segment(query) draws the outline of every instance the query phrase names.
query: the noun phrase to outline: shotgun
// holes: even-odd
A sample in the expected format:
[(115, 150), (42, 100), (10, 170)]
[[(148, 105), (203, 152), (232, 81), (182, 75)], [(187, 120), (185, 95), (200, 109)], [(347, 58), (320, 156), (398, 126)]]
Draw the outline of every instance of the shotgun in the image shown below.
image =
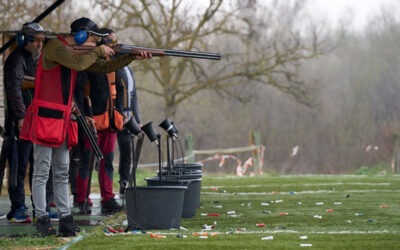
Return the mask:
[[(221, 55), (217, 53), (199, 52), (192, 51), (174, 50), (170, 49), (150, 48), (130, 45), (122, 44), (116, 44), (111, 47), (116, 53), (125, 54), (131, 54), (139, 56), (141, 51), (144, 51), (153, 55), (151, 56), (156, 56), (160, 57), (165, 56), (184, 57), (191, 58), (204, 59), (217, 60), (221, 60)], [(85, 45), (70, 45), (70, 48), (77, 54), (84, 54), (95, 48), (95, 46)]]

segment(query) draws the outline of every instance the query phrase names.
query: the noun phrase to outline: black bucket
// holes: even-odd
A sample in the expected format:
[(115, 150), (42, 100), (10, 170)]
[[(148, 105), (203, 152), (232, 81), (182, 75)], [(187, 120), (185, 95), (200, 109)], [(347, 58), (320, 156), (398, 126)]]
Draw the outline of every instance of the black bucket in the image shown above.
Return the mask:
[(201, 184), (202, 178), (192, 179), (188, 179), (171, 177), (167, 177), (163, 176), (161, 183), (159, 177), (145, 178), (148, 186), (163, 186), (161, 185), (170, 186), (175, 186), (177, 185), (182, 186), (186, 186), (187, 188), (184, 195), (184, 199), (182, 211), (182, 218), (191, 218), (195, 217), (196, 210), (200, 203), (200, 198)]
[(175, 163), (174, 168), (183, 168), (187, 170), (201, 170), (203, 166), (203, 164), (199, 163), (186, 163), (178, 162), (180, 163)]
[[(171, 178), (175, 177), (179, 179), (193, 179), (202, 178), (202, 171), (200, 170), (188, 170), (182, 169), (184, 170), (177, 170), (175, 167), (174, 169), (168, 170), (162, 170), (162, 176), (171, 177)], [(155, 171), (157, 174), (158, 176), (158, 172), (160, 171)]]
[(185, 190), (187, 190), (187, 186), (178, 186), (137, 186), (135, 191), (134, 187), (128, 188), (126, 192), (126, 204), (128, 224), (131, 228), (146, 229), (146, 230), (153, 229), (161, 229), (180, 228), (180, 220), (182, 212)]

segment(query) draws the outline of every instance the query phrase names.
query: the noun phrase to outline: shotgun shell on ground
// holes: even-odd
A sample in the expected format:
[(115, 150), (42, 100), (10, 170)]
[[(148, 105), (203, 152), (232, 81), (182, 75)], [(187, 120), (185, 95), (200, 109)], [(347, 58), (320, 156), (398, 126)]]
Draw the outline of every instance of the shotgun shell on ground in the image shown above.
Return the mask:
[(264, 223), (260, 223), (255, 225), (258, 227), (265, 227), (265, 224)]
[(150, 236), (150, 237), (157, 238), (166, 238), (166, 236), (162, 235), (156, 235), (151, 233)]
[(216, 216), (214, 217), (219, 216), (219, 214), (213, 213), (205, 214), (207, 213), (201, 213), (201, 216)]
[(288, 215), (288, 213), (286, 212), (281, 212), (278, 214), (283, 215)]
[(263, 237), (262, 240), (273, 240), (274, 237), (272, 236), (265, 236), (267, 237)]
[(326, 209), (326, 212), (333, 212), (335, 210), (331, 209)]

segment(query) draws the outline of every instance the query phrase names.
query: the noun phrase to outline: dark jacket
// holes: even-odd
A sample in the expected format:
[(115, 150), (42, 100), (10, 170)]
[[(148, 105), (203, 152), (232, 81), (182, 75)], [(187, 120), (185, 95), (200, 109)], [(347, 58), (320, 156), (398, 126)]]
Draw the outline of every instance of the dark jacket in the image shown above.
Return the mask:
[(127, 115), (129, 119), (132, 113), (133, 113), (133, 117), (134, 116), (137, 123), (141, 123), (141, 121), (138, 104), (138, 100), (136, 90), (136, 86), (134, 74), (133, 70), (128, 66), (125, 66), (125, 67), (119, 70), (118, 71), (118, 72), (121, 76), (121, 80), (124, 90), (124, 96), (123, 109), (126, 115)]
[(34, 89), (21, 90), (24, 75), (35, 77), (36, 69), (38, 61), (33, 58), (31, 53), (26, 50), (22, 47), (18, 47), (9, 55), (5, 63), (4, 68), (4, 82), (5, 92), (7, 97), (7, 101), (6, 122), (6, 128), (10, 126), (12, 122), (17, 123), (19, 119), (21, 119), (25, 117), (26, 110), (31, 103), (34, 96)]
[[(109, 102), (110, 96), (110, 92), (109, 88), (107, 75), (106, 73), (85, 71), (79, 71), (78, 74), (74, 93), (78, 102), (79, 107), (84, 116), (86, 113), (86, 105), (84, 105), (85, 85), (89, 81), (90, 96), (92, 107), (93, 115), (100, 115), (106, 112), (107, 106), (107, 102)], [(117, 93), (115, 106), (118, 111), (122, 114), (123, 106), (123, 87), (121, 82), (121, 78), (120, 74), (116, 71), (116, 91)]]

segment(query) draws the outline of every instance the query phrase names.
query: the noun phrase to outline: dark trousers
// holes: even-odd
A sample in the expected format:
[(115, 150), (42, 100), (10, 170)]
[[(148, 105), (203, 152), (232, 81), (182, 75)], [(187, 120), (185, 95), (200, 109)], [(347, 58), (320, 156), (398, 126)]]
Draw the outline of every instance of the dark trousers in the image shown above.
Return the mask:
[(83, 162), (83, 144), (81, 140), (80, 139), (78, 143), (76, 146), (72, 147), (70, 155), (71, 155), (70, 165), (69, 172), (69, 178), (71, 193), (73, 196), (75, 202), (77, 197), (76, 181), (78, 174), (80, 168), (82, 168)]
[[(12, 185), (9, 185), (8, 191), (11, 204), (11, 210), (10, 214), (13, 214), (15, 210), (21, 207), (25, 206), (25, 195), (24, 182), (26, 174), (26, 169), (29, 162), (30, 166), (29, 177), (29, 184), (31, 192), (32, 190), (32, 184), (33, 162), (33, 144), (29, 141), (19, 139), (16, 143), (17, 143), (18, 164), (17, 177), (17, 184), (14, 188)], [(49, 210), (49, 204), (53, 199), (52, 176), (48, 181), (46, 185), (47, 210)], [(32, 207), (35, 208), (33, 201), (32, 202)], [(30, 199), (32, 200), (32, 195)]]
[[(17, 174), (16, 179), (16, 186), (9, 185), (8, 190), (9, 196), (11, 203), (11, 210), (13, 211), (21, 207), (25, 206), (25, 198), (24, 181), (26, 173), (26, 169), (29, 161), (31, 167), (33, 164), (33, 157), (32, 153), (33, 145), (30, 141), (19, 140), (15, 143), (17, 143), (17, 148), (18, 152), (14, 152), (18, 155), (18, 166), (17, 164), (18, 169), (16, 173)], [(30, 186), (31, 184), (31, 178), (30, 180)]]
[(117, 139), (119, 147), (120, 154), (119, 163), (120, 188), (120, 192), (125, 188), (129, 180), (130, 167), (132, 163), (132, 151), (134, 147), (133, 138), (132, 134), (130, 133), (125, 129), (117, 133)]

